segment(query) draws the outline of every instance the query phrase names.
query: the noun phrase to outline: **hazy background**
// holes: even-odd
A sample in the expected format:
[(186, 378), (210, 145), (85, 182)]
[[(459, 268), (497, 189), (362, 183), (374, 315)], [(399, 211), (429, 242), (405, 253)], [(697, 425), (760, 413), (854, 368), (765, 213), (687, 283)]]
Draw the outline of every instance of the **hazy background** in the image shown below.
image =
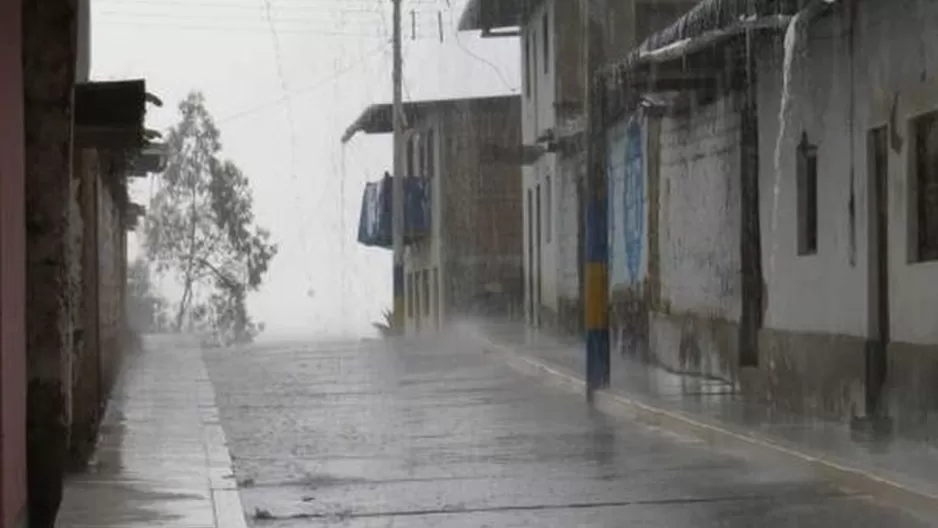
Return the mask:
[[(252, 179), (257, 222), (270, 229), (280, 248), (262, 290), (251, 297), (248, 305), (254, 318), (267, 324), (266, 337), (346, 337), (372, 334), (371, 325), (391, 303), (391, 252), (365, 248), (355, 242), (362, 187), (391, 167), (392, 137), (359, 135), (343, 148), (338, 138), (370, 103), (391, 102), (392, 2), (386, 0), (92, 0), (92, 77), (96, 80), (146, 78), (148, 91), (163, 99), (165, 107), (148, 111), (148, 127), (163, 130), (176, 122), (176, 105), (191, 90), (202, 91), (221, 131), (224, 153)], [(403, 0), (405, 101), (517, 92), (519, 85), (519, 45), (517, 39), (482, 39), (474, 34), (456, 34), (455, 28), (466, 0)], [(159, 178), (133, 182), (133, 200), (146, 205)], [(171, 283), (162, 285), (173, 302), (179, 298)], [(134, 236), (130, 242), (131, 259), (141, 251)]]

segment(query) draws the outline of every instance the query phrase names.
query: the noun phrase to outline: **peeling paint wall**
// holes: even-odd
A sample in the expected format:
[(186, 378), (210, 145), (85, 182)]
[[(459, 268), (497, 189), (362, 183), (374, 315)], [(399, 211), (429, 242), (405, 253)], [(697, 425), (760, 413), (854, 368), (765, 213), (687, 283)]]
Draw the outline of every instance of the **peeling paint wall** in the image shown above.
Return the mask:
[[(780, 171), (775, 171), (774, 160), (779, 130), (782, 51), (780, 40), (765, 43), (759, 62), (760, 180), (763, 263), (767, 285), (766, 328), (762, 341), (771, 340), (776, 346), (763, 348), (760, 362), (771, 379), (766, 381), (778, 397), (813, 399), (816, 403), (795, 402), (791, 405), (826, 410), (830, 415), (847, 419), (865, 413), (862, 396), (867, 339), (877, 336), (876, 254), (871, 209), (873, 196), (867, 144), (870, 129), (888, 126), (888, 300), (891, 341), (887, 348), (887, 392), (889, 411), (901, 427), (938, 433), (938, 390), (933, 381), (938, 369), (938, 325), (934, 314), (938, 301), (938, 262), (918, 262), (913, 255), (914, 166), (910, 119), (938, 109), (938, 4), (908, 0), (856, 2), (855, 21), (852, 25), (848, 1), (810, 26), (802, 53), (796, 55), (792, 72), (792, 103), (780, 159)], [(803, 132), (818, 149), (818, 254), (798, 256), (795, 162), (795, 145)], [(801, 379), (824, 378), (836, 379), (840, 391), (803, 390), (796, 392)], [(811, 362), (796, 361), (804, 353), (810, 354)]]
[(660, 203), (661, 229), (660, 234), (662, 301), (673, 313), (689, 312), (705, 317), (737, 321), (740, 313), (739, 246), (740, 221), (739, 202), (739, 145), (740, 117), (733, 97), (726, 97), (713, 104), (693, 110), (689, 116), (662, 119), (660, 155), (661, 193)]
[(729, 94), (705, 106), (694, 107), (689, 113), (661, 118), (659, 136), (648, 144), (658, 145), (658, 152), (648, 151), (648, 157), (655, 157), (660, 176), (657, 199), (658, 232), (649, 236), (656, 236), (659, 253), (660, 299), (652, 306), (648, 316), (649, 348), (655, 362), (671, 370), (717, 377), (733, 383), (736, 379), (736, 330), (741, 304), (740, 273), (740, 163), (740, 116), (735, 95)]

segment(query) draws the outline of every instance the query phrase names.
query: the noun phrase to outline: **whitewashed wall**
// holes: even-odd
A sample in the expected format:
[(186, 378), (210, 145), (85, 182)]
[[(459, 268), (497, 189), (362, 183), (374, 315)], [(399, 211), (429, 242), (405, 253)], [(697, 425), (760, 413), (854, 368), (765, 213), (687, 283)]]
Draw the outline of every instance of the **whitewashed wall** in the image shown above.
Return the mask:
[[(535, 164), (523, 168), (524, 218), (525, 231), (524, 243), (525, 287), (529, 290), (530, 274), (534, 274), (534, 289), (538, 288), (537, 281), (541, 282), (541, 305), (556, 311), (558, 307), (559, 280), (563, 275), (559, 255), (561, 247), (557, 234), (568, 230), (559, 209), (568, 207), (567, 185), (564, 181), (554, 154), (543, 155)], [(530, 38), (532, 63), (530, 71), (530, 97), (523, 91), (523, 141), (525, 145), (534, 145), (545, 131), (555, 126), (555, 75), (557, 68), (555, 63), (556, 39), (554, 32), (554, 10), (553, 1), (546, 1), (531, 13), (527, 23), (522, 28), (522, 36), (520, 40), (522, 61), (526, 60), (525, 43)], [(532, 219), (528, 217), (528, 189), (536, 202), (538, 184), (541, 188), (541, 270), (529, 270), (531, 264), (529, 237), (532, 232), (536, 235), (536, 228), (530, 231), (528, 227)], [(548, 71), (544, 71), (544, 51), (543, 18), (546, 13), (549, 18), (550, 44), (548, 58), (550, 65)], [(527, 63), (522, 63), (522, 77), (526, 79)], [(547, 192), (548, 178), (552, 189)], [(532, 247), (537, 250), (536, 240)], [(574, 252), (574, 274), (576, 261)], [(527, 295), (532, 295), (533, 291), (527, 291)]]
[[(768, 51), (760, 62), (760, 189), (764, 268), (768, 289), (766, 327), (785, 330), (868, 336), (871, 316), (870, 290), (869, 203), (866, 141), (868, 130), (889, 122), (894, 99), (896, 123), (903, 147), (889, 152), (890, 304), (893, 340), (917, 344), (938, 344), (938, 262), (909, 262), (909, 118), (938, 109), (938, 7), (938, 3), (909, 0), (859, 2), (852, 78), (846, 26), (839, 12), (811, 25), (806, 49), (796, 55), (792, 76), (792, 100), (781, 155), (780, 171), (775, 171), (775, 152), (778, 135), (781, 92), (781, 47)], [(818, 147), (819, 209), (818, 255), (807, 257), (796, 256), (795, 146), (803, 130)], [(856, 102), (851, 136), (850, 87)], [(852, 223), (850, 217), (851, 187), (856, 215)]]
[(724, 98), (713, 104), (693, 110), (688, 116), (663, 118), (661, 123), (660, 170), (660, 255), (662, 300), (670, 305), (671, 313), (692, 313), (696, 315), (738, 321), (741, 303), (739, 245), (740, 222), (739, 161), (740, 119), (732, 98)]

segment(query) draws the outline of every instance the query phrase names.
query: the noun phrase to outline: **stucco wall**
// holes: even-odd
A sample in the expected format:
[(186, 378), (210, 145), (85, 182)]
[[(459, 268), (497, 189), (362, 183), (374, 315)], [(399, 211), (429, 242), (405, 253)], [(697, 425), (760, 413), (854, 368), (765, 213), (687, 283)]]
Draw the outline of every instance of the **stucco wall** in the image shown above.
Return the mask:
[[(577, 259), (578, 226), (577, 178), (580, 171), (575, 160), (563, 161), (555, 153), (546, 153), (531, 165), (523, 167), (522, 191), (526, 201), (529, 189), (535, 201), (538, 185), (541, 189), (540, 269), (531, 269), (530, 249), (537, 251), (538, 244), (531, 244), (530, 237), (537, 229), (528, 229), (536, 221), (528, 216), (529, 208), (525, 203), (523, 242), (526, 296), (530, 297), (540, 284), (539, 310), (544, 324), (556, 324), (563, 305), (578, 302), (579, 286)], [(579, 45), (581, 32), (578, 3), (549, 0), (533, 11), (522, 28), (522, 75), (527, 81), (526, 42), (531, 45), (530, 87), (522, 93), (522, 127), (524, 145), (538, 145), (537, 139), (551, 129), (556, 134), (565, 133), (578, 113), (576, 106), (582, 103), (582, 73), (579, 67), (580, 62)], [(544, 36), (544, 14), (548, 17), (549, 46), (547, 56), (548, 67), (545, 71)], [(564, 116), (557, 109), (558, 103), (565, 105)]]
[(0, 246), (3, 250), (0, 254), (0, 476), (0, 526), (20, 526), (26, 495), (25, 433), (26, 389), (25, 340), (25, 286), (26, 278), (24, 265), (25, 243), (24, 186), (23, 88), (20, 0), (0, 0)]
[(673, 313), (690, 312), (698, 316), (735, 321), (739, 318), (741, 298), (739, 248), (740, 221), (739, 202), (739, 141), (740, 121), (734, 97), (725, 97), (712, 104), (692, 110), (690, 115), (662, 118), (660, 137), (660, 219), (661, 293), (662, 303)]
[[(656, 219), (657, 232), (650, 232), (648, 225), (642, 226), (648, 237), (655, 237), (658, 255), (655, 280), (650, 282), (649, 267), (650, 243), (640, 262), (642, 275), (649, 288), (638, 290), (647, 303), (648, 353), (654, 362), (674, 371), (717, 377), (730, 382), (737, 382), (737, 353), (736, 324), (739, 320), (741, 300), (740, 275), (740, 151), (740, 117), (735, 96), (727, 95), (710, 104), (692, 108), (689, 112), (660, 118), (650, 130), (656, 131), (656, 138), (645, 138), (646, 153), (644, 187), (649, 190), (648, 168), (654, 166), (658, 176), (657, 195), (645, 203), (650, 211), (643, 217), (649, 225)], [(634, 333), (643, 331), (642, 321), (634, 307), (624, 315), (639, 320), (617, 321)], [(617, 337), (616, 342), (639, 354), (644, 353), (641, 339), (629, 346), (629, 339)]]
[(73, 360), (75, 352), (77, 298), (75, 279), (80, 280), (80, 244), (76, 247), (75, 212), (78, 206), (72, 175), (73, 93), (75, 78), (77, 27), (75, 0), (56, 2), (24, 2), (22, 16), (23, 40), (25, 151), (26, 258), (27, 362), (27, 451), (29, 519), (32, 526), (51, 526), (61, 498), (62, 480), (68, 443)]
[(445, 281), (441, 276), (441, 287), (445, 290), (447, 309), (455, 313), (465, 313), (471, 310), (487, 292), (514, 298), (515, 305), (520, 301), (521, 250), (520, 195), (520, 167), (498, 153), (517, 151), (521, 135), (520, 100), (516, 98), (474, 99), (447, 109), (440, 132), (441, 150), (441, 214), (442, 266), (445, 270)]
[[(888, 123), (895, 99), (896, 129), (902, 139), (902, 148), (889, 150), (889, 262), (891, 339), (914, 344), (938, 344), (938, 325), (933, 314), (938, 301), (938, 262), (909, 262), (909, 118), (938, 109), (938, 37), (932, 29), (938, 21), (938, 5), (905, 0), (892, 2), (859, 2), (854, 70), (851, 78), (848, 20), (842, 10), (811, 25), (808, 35), (807, 54), (797, 58), (792, 72), (791, 103), (780, 159), (780, 171), (775, 170), (775, 152), (779, 129), (782, 49), (778, 46), (760, 60), (760, 186), (764, 268), (768, 285), (767, 327), (795, 331), (868, 336), (870, 331), (870, 251), (867, 131)], [(795, 146), (803, 131), (818, 148), (818, 255), (797, 257), (796, 226)], [(850, 105), (852, 85), (855, 102), (852, 135)], [(851, 193), (855, 216), (851, 221)]]
[(121, 210), (115, 194), (116, 189), (114, 185), (103, 184), (98, 186), (98, 222), (99, 282), (99, 326), (100, 356), (102, 380), (105, 395), (109, 392), (115, 381), (120, 360), (123, 313), (123, 307), (121, 279), (121, 269), (124, 258), (122, 251), (122, 237)]

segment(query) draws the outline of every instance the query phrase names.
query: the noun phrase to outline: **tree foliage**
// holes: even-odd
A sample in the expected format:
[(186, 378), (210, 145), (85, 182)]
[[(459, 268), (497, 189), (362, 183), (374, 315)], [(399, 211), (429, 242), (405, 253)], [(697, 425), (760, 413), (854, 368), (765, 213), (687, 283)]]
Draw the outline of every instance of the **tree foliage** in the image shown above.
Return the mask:
[(143, 333), (161, 332), (166, 330), (168, 325), (166, 319), (166, 300), (156, 292), (150, 276), (149, 264), (144, 260), (139, 258), (129, 264), (127, 272), (127, 314), (130, 327), (134, 332)]
[(253, 198), (248, 179), (234, 163), (221, 157), (220, 133), (205, 106), (204, 96), (193, 92), (179, 105), (180, 121), (167, 134), (167, 162), (161, 185), (151, 200), (146, 226), (146, 250), (158, 273), (172, 273), (182, 286), (183, 292), (176, 311), (175, 328), (180, 331), (186, 324), (208, 327), (226, 342), (248, 342), (258, 330), (247, 313), (246, 304), (247, 293), (258, 289), (271, 261), (277, 253), (277, 246), (271, 242), (269, 232), (255, 224)]

